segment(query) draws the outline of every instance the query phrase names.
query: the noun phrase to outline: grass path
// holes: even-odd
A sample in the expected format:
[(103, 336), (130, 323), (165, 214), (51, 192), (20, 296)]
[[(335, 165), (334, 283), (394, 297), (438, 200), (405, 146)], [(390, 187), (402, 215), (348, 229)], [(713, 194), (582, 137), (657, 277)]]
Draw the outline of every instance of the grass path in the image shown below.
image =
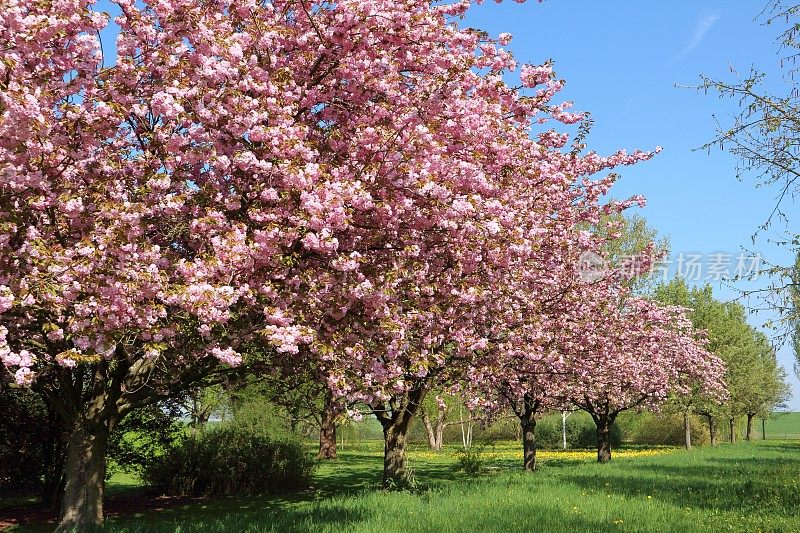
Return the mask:
[(760, 442), (696, 449), (690, 452), (662, 449), (617, 454), (609, 465), (594, 464), (590, 452), (545, 453), (541, 470), (532, 476), (516, 472), (522, 456), (511, 444), (483, 451), (490, 468), (486, 474), (472, 476), (455, 471), (456, 460), (452, 451), (439, 454), (413, 450), (409, 460), (420, 488), (412, 492), (383, 493), (375, 488), (379, 480), (381, 463), (380, 449), (343, 452), (338, 461), (320, 466), (313, 490), (288, 497), (262, 497), (210, 500), (161, 511), (109, 519), (106, 530), (122, 532), (179, 531), (320, 531), (337, 532), (540, 531), (800, 531), (800, 444), (787, 442)]

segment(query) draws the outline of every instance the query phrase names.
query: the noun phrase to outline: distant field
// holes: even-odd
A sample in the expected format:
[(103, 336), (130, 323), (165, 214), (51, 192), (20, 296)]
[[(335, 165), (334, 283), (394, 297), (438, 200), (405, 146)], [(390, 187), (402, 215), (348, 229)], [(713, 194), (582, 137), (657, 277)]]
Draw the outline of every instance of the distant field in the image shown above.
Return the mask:
[[(789, 412), (787, 413), (775, 413), (772, 419), (767, 419), (765, 425), (767, 440), (800, 439), (800, 412)], [(761, 420), (758, 419), (754, 421), (754, 430), (756, 438), (761, 438)]]

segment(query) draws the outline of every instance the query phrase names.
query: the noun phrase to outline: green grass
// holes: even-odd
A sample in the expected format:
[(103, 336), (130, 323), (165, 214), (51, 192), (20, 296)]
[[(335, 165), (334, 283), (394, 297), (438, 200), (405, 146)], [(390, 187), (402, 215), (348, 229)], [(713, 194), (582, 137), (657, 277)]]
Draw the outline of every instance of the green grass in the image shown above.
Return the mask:
[(118, 472), (115, 472), (106, 485), (106, 494), (110, 497), (118, 497), (135, 493), (141, 492), (142, 487), (142, 483), (138, 476), (122, 471)]
[[(774, 413), (772, 418), (766, 420), (766, 435), (767, 439), (800, 439), (800, 412), (789, 412), (785, 413)], [(761, 419), (754, 419), (753, 424), (754, 437), (761, 438)]]
[[(767, 441), (696, 449), (691, 451), (669, 450), (656, 456), (618, 457), (609, 464), (599, 465), (578, 454), (546, 456), (540, 471), (530, 476), (518, 472), (515, 444), (485, 449), (489, 473), (473, 477), (456, 471), (453, 449), (439, 454), (412, 451), (410, 463), (420, 487), (416, 491), (387, 493), (377, 490), (381, 466), (380, 443), (341, 453), (340, 460), (320, 466), (312, 491), (284, 497), (271, 496), (210, 500), (161, 511), (108, 519), (105, 530), (116, 532), (184, 531), (334, 531), (338, 532), (515, 531), (800, 531), (800, 443)], [(131, 480), (113, 479), (108, 492), (119, 490), (120, 480), (130, 485)]]

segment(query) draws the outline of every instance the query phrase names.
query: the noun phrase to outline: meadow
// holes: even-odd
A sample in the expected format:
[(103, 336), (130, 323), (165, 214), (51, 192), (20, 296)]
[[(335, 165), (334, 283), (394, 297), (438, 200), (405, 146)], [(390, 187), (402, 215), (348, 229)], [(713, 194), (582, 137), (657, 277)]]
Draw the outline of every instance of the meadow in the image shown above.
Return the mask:
[[(414, 447), (409, 454), (409, 465), (414, 471), (415, 489), (398, 492), (378, 491), (382, 459), (380, 443), (363, 444), (357, 449), (343, 449), (338, 460), (319, 465), (312, 489), (294, 495), (228, 498), (213, 500), (197, 499), (177, 504), (155, 499), (151, 503), (162, 510), (140, 510), (111, 505), (105, 532), (269, 531), (392, 532), (463, 531), (800, 531), (800, 443), (784, 441), (765, 441), (698, 448), (688, 451), (672, 448), (629, 448), (615, 453), (611, 464), (596, 464), (591, 451), (541, 452), (540, 470), (531, 476), (518, 472), (522, 458), (515, 442), (484, 447), (479, 456), (484, 465), (481, 473), (459, 472), (459, 452), (454, 448), (437, 453)], [(108, 486), (113, 498), (134, 498), (142, 490), (131, 476), (117, 475)], [(47, 525), (13, 528), (17, 531), (46, 531)]]
[[(776, 439), (780, 440), (793, 439), (800, 439), (800, 412), (781, 412), (772, 414), (773, 416), (765, 421), (765, 431), (767, 439)], [(754, 435), (757, 439), (761, 437), (762, 426), (760, 419), (755, 419), (753, 423)]]

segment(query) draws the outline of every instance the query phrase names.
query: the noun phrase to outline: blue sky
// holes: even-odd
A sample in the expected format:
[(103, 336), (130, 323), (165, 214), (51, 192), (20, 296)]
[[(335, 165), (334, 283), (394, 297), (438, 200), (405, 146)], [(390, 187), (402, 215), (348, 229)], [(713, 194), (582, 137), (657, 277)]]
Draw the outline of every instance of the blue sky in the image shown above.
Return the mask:
[[(650, 2), (628, 0), (606, 1), (550, 0), (543, 3), (488, 2), (473, 9), (464, 24), (488, 31), (493, 37), (504, 31), (515, 36), (508, 47), (520, 63), (539, 63), (553, 58), (558, 76), (568, 81), (561, 98), (574, 101), (576, 109), (592, 112), (595, 123), (588, 145), (599, 152), (662, 146), (665, 151), (651, 161), (622, 169), (622, 179), (613, 195), (618, 198), (640, 193), (647, 197), (648, 206), (639, 211), (657, 231), (670, 237), (673, 259), (680, 254), (740, 254), (744, 246), (784, 265), (792, 262), (792, 252), (769, 243), (771, 237), (779, 237), (784, 226), (778, 225), (752, 242), (751, 237), (768, 216), (774, 204), (775, 190), (755, 188), (755, 180), (736, 181), (734, 157), (720, 151), (691, 151), (714, 138), (715, 114), (723, 124), (738, 110), (736, 102), (675, 85), (698, 86), (701, 74), (728, 80), (736, 79), (731, 67), (745, 77), (753, 64), (768, 73), (768, 83), (780, 86), (779, 54), (775, 41), (779, 28), (762, 26), (763, 20), (754, 20), (765, 3), (750, 0)], [(794, 356), (790, 347), (779, 348), (779, 359), (789, 374), (795, 392), (789, 407), (800, 411), (800, 384), (793, 371)], [(714, 282), (715, 293), (724, 300), (738, 297), (738, 292)], [(751, 323), (759, 326), (771, 317), (767, 312), (751, 316)], [(789, 213), (797, 213), (797, 203), (784, 206)], [(800, 218), (794, 217), (795, 229)]]

